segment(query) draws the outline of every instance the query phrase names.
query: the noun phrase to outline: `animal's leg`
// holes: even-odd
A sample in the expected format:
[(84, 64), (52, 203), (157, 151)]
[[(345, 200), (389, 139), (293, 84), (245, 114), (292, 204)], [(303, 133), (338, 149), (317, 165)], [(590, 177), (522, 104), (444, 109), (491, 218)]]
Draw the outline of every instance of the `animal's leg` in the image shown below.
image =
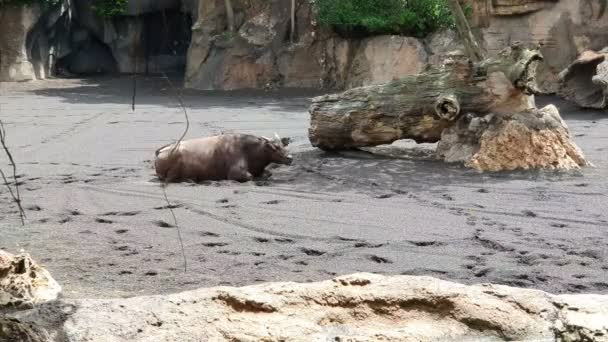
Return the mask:
[(250, 181), (254, 178), (253, 177), (246, 169), (246, 168), (241, 165), (236, 165), (229, 171), (228, 176), (227, 175), (228, 180), (234, 180), (240, 182), (246, 182)]
[(264, 170), (261, 177), (265, 179), (267, 179), (271, 177), (272, 176), (272, 172), (268, 171), (269, 170)]
[(178, 165), (174, 165), (168, 169), (163, 180), (164, 182), (169, 183), (178, 182), (182, 179), (180, 174)]

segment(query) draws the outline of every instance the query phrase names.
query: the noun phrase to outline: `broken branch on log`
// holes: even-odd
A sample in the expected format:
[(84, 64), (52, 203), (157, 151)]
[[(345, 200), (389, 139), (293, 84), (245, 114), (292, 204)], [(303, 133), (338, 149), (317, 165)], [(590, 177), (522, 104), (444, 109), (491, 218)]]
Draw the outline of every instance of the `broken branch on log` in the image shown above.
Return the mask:
[(355, 88), (341, 93), (321, 96), (313, 99), (309, 110), (311, 117), (309, 136), (312, 145), (327, 150), (344, 149), (385, 144), (401, 139), (412, 139), (418, 142), (435, 142), (439, 140), (444, 129), (450, 126), (463, 113), (473, 112), (481, 115), (489, 113), (519, 112), (534, 107), (534, 99), (530, 95), (538, 92), (535, 80), (536, 65), (543, 58), (538, 49), (529, 49), (516, 45), (502, 51), (497, 57), (486, 59), (478, 63), (473, 63), (466, 59), (454, 60), (439, 68), (433, 68), (421, 74), (406, 77), (386, 84)]

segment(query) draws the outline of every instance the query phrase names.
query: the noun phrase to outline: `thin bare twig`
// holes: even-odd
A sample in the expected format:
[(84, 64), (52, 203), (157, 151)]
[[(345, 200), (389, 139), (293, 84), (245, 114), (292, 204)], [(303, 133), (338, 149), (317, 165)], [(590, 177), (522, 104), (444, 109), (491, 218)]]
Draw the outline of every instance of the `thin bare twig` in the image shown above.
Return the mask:
[[(176, 142), (172, 149), (170, 150), (168, 158), (170, 159), (180, 144), (187, 134), (189, 130), (190, 124), (189, 118), (186, 107), (180, 94), (168, 77), (165, 72), (162, 72), (162, 75), (169, 85), (169, 86), (175, 93), (175, 95), (183, 111), (185, 118), (186, 122), (186, 126), (183, 133)], [(166, 192), (166, 188), (168, 184), (165, 178), (165, 180), (161, 185), (168, 208), (173, 216), (174, 224), (177, 230), (182, 252), (184, 263), (184, 272), (187, 272), (187, 264), (184, 246), (183, 243), (180, 226), (178, 224), (177, 219), (172, 206), (169, 200)]]
[(22, 206), (21, 201), (19, 189), (19, 183), (17, 177), (17, 171), (16, 164), (11, 153), (6, 144), (6, 132), (5, 127), (2, 121), (0, 119), (0, 143), (6, 154), (12, 167), (15, 191), (13, 191), (7, 178), (2, 170), (0, 170), (0, 174), (2, 177), (5, 184), (8, 189), (11, 196), (18, 207), (20, 218), (22, 225), (25, 225), (25, 218), (26, 216)]
[(184, 272), (187, 272), (187, 261), (185, 253), (185, 250), (182, 237), (180, 228), (177, 221), (177, 218), (173, 209), (173, 207), (170, 202), (167, 195), (166, 188), (168, 184), (166, 181), (160, 184), (163, 191), (164, 198), (167, 204), (167, 208), (169, 209), (173, 218), (174, 224), (177, 230), (178, 236), (179, 241), (182, 253), (184, 268)]

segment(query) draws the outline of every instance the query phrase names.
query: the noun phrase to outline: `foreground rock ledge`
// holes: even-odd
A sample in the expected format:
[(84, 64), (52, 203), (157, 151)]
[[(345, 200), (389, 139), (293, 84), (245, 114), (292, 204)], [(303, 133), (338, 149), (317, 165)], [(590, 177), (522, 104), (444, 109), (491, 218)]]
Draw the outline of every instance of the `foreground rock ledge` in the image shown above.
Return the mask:
[(178, 336), (180, 341), (379, 341), (469, 341), (473, 340), (496, 341), (504, 340), (547, 341), (608, 341), (608, 296), (592, 295), (552, 295), (541, 291), (494, 285), (480, 285), (468, 286), (428, 277), (406, 276), (388, 276), (360, 273), (314, 283), (271, 283), (239, 288), (219, 287), (204, 289), (163, 296), (152, 296), (105, 300), (84, 299), (45, 304), (34, 309), (11, 314), (12, 321), (0, 322), (0, 331), (19, 324), (14, 330), (28, 328), (32, 336), (48, 336), (44, 341), (175, 341)]

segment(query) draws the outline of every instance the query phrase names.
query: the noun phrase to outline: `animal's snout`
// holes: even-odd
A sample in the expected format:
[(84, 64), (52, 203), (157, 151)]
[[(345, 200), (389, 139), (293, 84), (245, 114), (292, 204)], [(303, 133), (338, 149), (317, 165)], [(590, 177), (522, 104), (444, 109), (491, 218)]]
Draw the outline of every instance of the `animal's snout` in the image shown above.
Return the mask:
[(284, 159), (284, 164), (289, 165), (291, 165), (293, 161), (293, 157), (291, 155), (287, 155)]

